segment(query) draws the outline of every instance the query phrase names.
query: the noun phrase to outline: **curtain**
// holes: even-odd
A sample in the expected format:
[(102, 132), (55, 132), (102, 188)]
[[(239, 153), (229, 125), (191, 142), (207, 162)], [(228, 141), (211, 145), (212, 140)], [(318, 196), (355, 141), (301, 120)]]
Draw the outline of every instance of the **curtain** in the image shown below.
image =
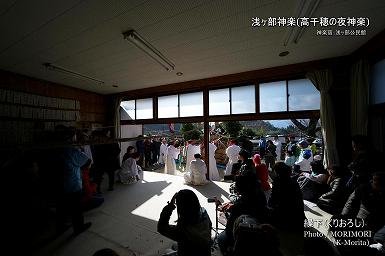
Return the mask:
[(320, 92), (321, 98), (320, 113), (322, 133), (324, 144), (324, 158), (323, 162), (325, 166), (336, 164), (337, 165), (339, 164), (339, 160), (336, 145), (336, 134), (334, 113), (332, 101), (329, 92), (332, 85), (332, 72), (328, 69), (310, 72), (306, 76), (314, 85)]
[(116, 98), (114, 101), (114, 138), (119, 139), (121, 136), (120, 119), (121, 119), (120, 114), (120, 110), (121, 98)]
[(350, 80), (351, 88), (351, 132), (353, 136), (359, 134), (363, 135), (367, 135), (368, 121), (369, 87), (369, 64), (366, 59), (362, 59), (352, 65), (351, 72), (351, 82)]

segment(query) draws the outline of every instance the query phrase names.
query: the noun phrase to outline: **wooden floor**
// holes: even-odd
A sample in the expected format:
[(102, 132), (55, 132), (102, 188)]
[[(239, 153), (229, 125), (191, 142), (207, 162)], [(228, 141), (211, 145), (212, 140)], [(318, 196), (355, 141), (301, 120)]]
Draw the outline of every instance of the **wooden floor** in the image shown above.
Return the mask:
[[(181, 189), (191, 189), (196, 193), (202, 206), (205, 207), (214, 225), (215, 222), (215, 204), (207, 202), (207, 198), (211, 198), (216, 196), (224, 201), (228, 200), (229, 183), (221, 182), (211, 182), (203, 186), (188, 186), (183, 184), (183, 177), (144, 171), (142, 174), (142, 179), (139, 183), (131, 185), (116, 184), (114, 191), (104, 193), (105, 201), (103, 205), (89, 212), (85, 213), (85, 221), (92, 221), (92, 225), (90, 229), (81, 234), (76, 237), (72, 237), (72, 230), (70, 229), (60, 237), (34, 254), (35, 255), (86, 256), (91, 255), (98, 250), (107, 247), (112, 248), (118, 252), (123, 256), (136, 255), (162, 255), (166, 249), (171, 247), (172, 241), (157, 233), (156, 229), (157, 223), (161, 210), (177, 191)], [(175, 210), (170, 221), (173, 222), (176, 220)]]
[[(118, 251), (121, 256), (140, 255), (150, 256), (155, 255), (163, 255), (165, 249), (170, 248), (173, 242), (156, 232), (157, 221), (161, 210), (177, 191), (181, 189), (191, 189), (196, 193), (202, 206), (205, 207), (215, 227), (215, 204), (207, 202), (207, 198), (217, 197), (224, 201), (228, 201), (230, 183), (222, 182), (211, 182), (203, 186), (188, 186), (183, 184), (183, 177), (148, 171), (143, 171), (141, 182), (131, 185), (116, 184), (115, 191), (108, 192), (103, 187), (105, 200), (104, 204), (98, 208), (85, 213), (85, 220), (93, 223), (90, 229), (75, 237), (72, 236), (72, 228), (61, 236), (33, 254), (41, 256), (90, 256), (97, 250), (108, 247)], [(284, 255), (296, 255), (301, 253), (299, 244), (302, 237), (297, 240), (289, 235), (281, 234), (281, 245)], [(324, 224), (330, 216), (312, 204), (305, 201), (305, 212), (307, 217), (314, 220), (319, 220)], [(320, 231), (326, 234), (326, 228), (320, 227)], [(177, 219), (174, 211), (171, 222)], [(220, 255), (219, 251), (214, 251), (212, 255)], [(224, 227), (219, 224), (220, 229)]]

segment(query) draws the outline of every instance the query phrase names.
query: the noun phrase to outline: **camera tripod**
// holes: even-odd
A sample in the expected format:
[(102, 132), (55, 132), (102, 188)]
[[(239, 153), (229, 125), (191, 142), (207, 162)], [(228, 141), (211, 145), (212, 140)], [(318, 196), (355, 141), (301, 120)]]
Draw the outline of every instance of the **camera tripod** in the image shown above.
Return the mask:
[(219, 233), (220, 230), (226, 230), (223, 228), (219, 228), (219, 223), (218, 212), (218, 208), (222, 203), (216, 198), (218, 197), (214, 197), (213, 199), (208, 198), (208, 202), (215, 202), (215, 210), (216, 222), (215, 227), (212, 227), (212, 229), (215, 233), (212, 244), (211, 248), (212, 250), (213, 251), (218, 248), (218, 242), (217, 240)]

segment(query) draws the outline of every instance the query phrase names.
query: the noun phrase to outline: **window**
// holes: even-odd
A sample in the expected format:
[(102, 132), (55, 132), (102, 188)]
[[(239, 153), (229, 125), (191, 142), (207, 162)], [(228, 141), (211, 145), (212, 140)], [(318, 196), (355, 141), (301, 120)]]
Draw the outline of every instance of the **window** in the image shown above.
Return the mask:
[(128, 101), (122, 101), (120, 105), (123, 111), (121, 111), (121, 120), (135, 120), (135, 100), (132, 100)]
[(289, 80), (288, 83), (289, 105), (289, 111), (315, 110), (320, 110), (320, 93), (315, 87), (309, 79), (300, 79), (298, 80)]
[(178, 117), (178, 95), (169, 95), (171, 96), (166, 96), (158, 97), (158, 117), (161, 118), (165, 118)]
[(254, 85), (251, 85), (247, 86), (237, 87), (231, 88), (231, 114), (255, 113), (255, 87)]
[(287, 111), (287, 100), (286, 85), (286, 81), (279, 81), (277, 82), (263, 83), (259, 85), (259, 93), (260, 111), (261, 113), (266, 112), (276, 112)]
[(153, 117), (153, 103), (152, 98), (149, 98), (145, 99), (140, 99), (136, 100), (136, 119), (152, 119)]
[(197, 92), (193, 93), (183, 94), (179, 95), (180, 105), (180, 117), (201, 116), (203, 116), (203, 92)]
[(230, 114), (230, 101), (229, 88), (224, 88), (226, 89), (210, 90), (209, 93), (209, 115), (226, 115)]

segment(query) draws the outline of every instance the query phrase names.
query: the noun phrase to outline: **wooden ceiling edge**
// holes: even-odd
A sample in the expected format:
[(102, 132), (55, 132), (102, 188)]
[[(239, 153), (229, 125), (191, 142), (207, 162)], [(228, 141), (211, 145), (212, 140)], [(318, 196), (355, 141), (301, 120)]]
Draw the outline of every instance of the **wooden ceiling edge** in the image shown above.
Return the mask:
[(304, 76), (306, 72), (318, 69), (328, 68), (345, 62), (346, 60), (346, 55), (337, 57), (300, 63), (281, 66), (262, 69), (214, 77), (177, 83), (169, 84), (146, 88), (105, 95), (110, 98), (117, 98), (122, 97), (131, 99), (143, 97), (152, 97), (156, 95), (169, 95), (174, 93), (187, 92), (191, 92), (211, 88), (209, 89), (241, 84), (261, 82), (266, 82), (283, 79), (296, 79)]

